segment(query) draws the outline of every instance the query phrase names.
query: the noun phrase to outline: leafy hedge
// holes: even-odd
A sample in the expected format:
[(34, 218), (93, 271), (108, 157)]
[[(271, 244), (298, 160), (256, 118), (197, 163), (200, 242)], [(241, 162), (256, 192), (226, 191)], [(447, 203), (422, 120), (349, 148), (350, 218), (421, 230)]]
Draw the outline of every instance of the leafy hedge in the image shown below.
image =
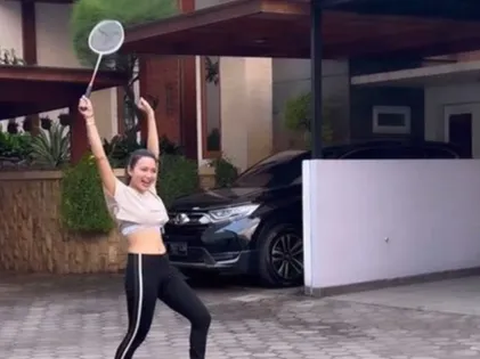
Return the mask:
[(199, 189), (198, 167), (196, 162), (179, 155), (165, 155), (161, 157), (159, 178), (157, 182), (157, 189), (158, 193), (162, 198), (168, 208), (176, 198), (194, 193)]
[(8, 132), (4, 132), (0, 131), (0, 157), (3, 158), (15, 160), (29, 160), (32, 152), (32, 137), (29, 133), (19, 134), (9, 134)]
[(108, 212), (105, 202), (100, 178), (94, 158), (90, 154), (86, 154), (78, 164), (65, 170), (62, 182), (61, 191), (61, 218), (63, 223), (67, 229), (77, 232), (90, 233), (109, 233), (114, 227), (114, 223)]
[(238, 176), (238, 170), (231, 162), (224, 158), (218, 158), (220, 159), (215, 159), (212, 163), (215, 169), (215, 183), (216, 187), (227, 187), (231, 186)]

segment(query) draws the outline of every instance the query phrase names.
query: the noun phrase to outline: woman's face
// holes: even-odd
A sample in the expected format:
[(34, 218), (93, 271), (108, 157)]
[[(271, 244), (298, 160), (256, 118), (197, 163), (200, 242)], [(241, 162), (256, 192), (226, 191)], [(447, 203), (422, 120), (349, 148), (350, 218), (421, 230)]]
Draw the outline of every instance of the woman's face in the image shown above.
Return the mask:
[(141, 192), (147, 191), (150, 187), (156, 183), (157, 175), (157, 163), (153, 158), (149, 157), (141, 157), (133, 166), (128, 169), (128, 173), (131, 178), (130, 182), (130, 186)]

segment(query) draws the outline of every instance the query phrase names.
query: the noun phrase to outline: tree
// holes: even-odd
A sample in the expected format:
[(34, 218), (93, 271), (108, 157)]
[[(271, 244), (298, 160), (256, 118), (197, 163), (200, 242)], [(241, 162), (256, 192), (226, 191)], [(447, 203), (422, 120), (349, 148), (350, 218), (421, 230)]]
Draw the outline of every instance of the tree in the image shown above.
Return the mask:
[[(146, 23), (164, 18), (169, 17), (178, 13), (177, 1), (172, 0), (79, 0), (74, 3), (70, 24), (74, 48), (78, 58), (83, 65), (90, 66), (94, 66), (97, 56), (88, 48), (88, 36), (93, 27), (100, 21), (106, 19), (111, 19), (120, 21), (125, 28), (136, 25)], [(135, 54), (114, 54), (105, 58), (102, 62), (101, 68), (127, 72), (129, 79), (128, 84), (124, 86), (125, 97), (124, 99), (127, 110), (132, 111), (137, 117), (141, 117), (141, 112), (137, 107), (134, 100), (134, 83), (139, 80), (138, 71), (138, 56)], [(132, 127), (135, 123), (132, 124), (126, 127)]]

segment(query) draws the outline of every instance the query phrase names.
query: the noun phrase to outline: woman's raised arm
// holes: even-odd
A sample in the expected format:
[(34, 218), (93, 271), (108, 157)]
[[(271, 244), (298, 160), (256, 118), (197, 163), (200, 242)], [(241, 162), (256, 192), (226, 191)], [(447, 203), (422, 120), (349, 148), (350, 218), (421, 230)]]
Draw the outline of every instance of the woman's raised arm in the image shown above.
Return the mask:
[(82, 96), (79, 102), (78, 110), (83, 117), (86, 123), (87, 133), (88, 138), (93, 155), (95, 158), (101, 179), (105, 188), (109, 195), (114, 196), (115, 194), (116, 178), (114, 174), (104, 150), (103, 145), (96, 126), (92, 104), (89, 98)]
[(156, 123), (154, 111), (148, 102), (145, 99), (141, 98), (140, 99), (138, 106), (144, 113), (146, 117), (147, 121), (148, 132), (147, 139), (147, 149), (154, 154), (158, 161), (159, 159), (160, 153), (158, 133)]

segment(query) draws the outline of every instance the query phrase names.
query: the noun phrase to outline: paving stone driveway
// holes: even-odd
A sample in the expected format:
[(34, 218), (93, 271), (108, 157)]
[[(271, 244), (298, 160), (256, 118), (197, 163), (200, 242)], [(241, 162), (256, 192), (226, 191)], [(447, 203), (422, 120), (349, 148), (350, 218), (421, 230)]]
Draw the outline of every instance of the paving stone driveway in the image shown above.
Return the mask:
[[(299, 290), (274, 291), (238, 286), (217, 286), (196, 289), (212, 311), (213, 319), (207, 359), (248, 359), (253, 358), (314, 359), (443, 359), (480, 358), (480, 316), (424, 311), (358, 303), (346, 300), (327, 299), (319, 300), (300, 295)], [(0, 277), (0, 357), (8, 359), (111, 359), (126, 327), (125, 303), (122, 291), (122, 276), (85, 276), (55, 277), (33, 275), (24, 277)], [(147, 340), (137, 352), (135, 359), (187, 359), (188, 323), (159, 302), (155, 320)]]

